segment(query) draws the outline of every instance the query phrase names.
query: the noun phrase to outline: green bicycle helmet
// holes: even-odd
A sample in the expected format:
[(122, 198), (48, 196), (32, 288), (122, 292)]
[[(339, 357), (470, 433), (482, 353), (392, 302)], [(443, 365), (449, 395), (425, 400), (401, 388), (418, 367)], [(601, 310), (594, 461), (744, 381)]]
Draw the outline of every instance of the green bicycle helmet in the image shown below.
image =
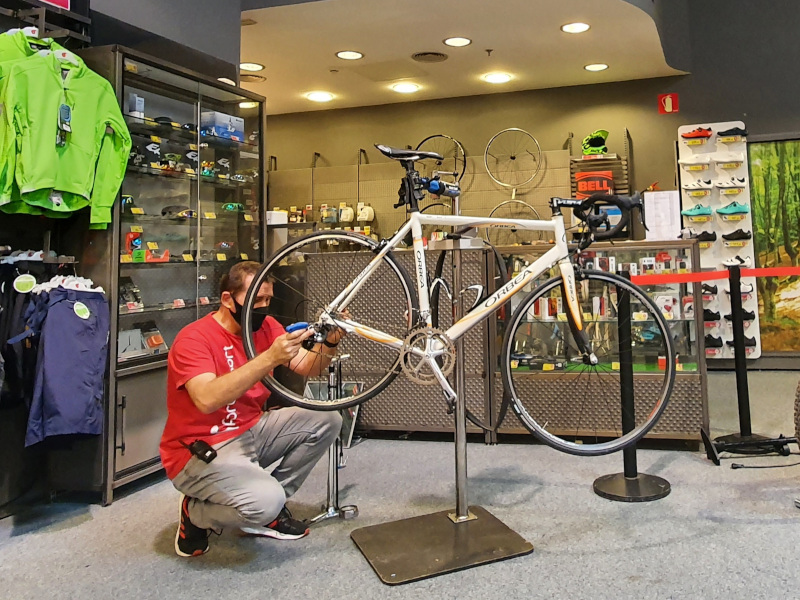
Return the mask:
[(583, 155), (591, 155), (606, 154), (608, 150), (606, 143), (607, 138), (610, 133), (606, 130), (596, 130), (596, 131), (587, 136), (583, 139), (582, 146)]

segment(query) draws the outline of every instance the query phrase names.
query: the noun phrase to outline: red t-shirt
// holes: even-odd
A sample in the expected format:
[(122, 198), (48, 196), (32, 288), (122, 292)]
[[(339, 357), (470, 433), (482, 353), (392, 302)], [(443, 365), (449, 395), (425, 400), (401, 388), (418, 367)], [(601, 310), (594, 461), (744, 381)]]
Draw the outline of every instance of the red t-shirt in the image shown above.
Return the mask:
[[(211, 414), (203, 414), (195, 405), (185, 387), (186, 382), (203, 373), (212, 373), (221, 376), (243, 366), (247, 361), (241, 336), (230, 333), (217, 321), (212, 313), (187, 326), (179, 332), (169, 353), (168, 364), (167, 401), (168, 415), (160, 446), (161, 460), (168, 476), (171, 480), (183, 469), (191, 457), (191, 453), (181, 442), (188, 444), (199, 439), (213, 445), (223, 442), (239, 435), (253, 426), (262, 414), (262, 409), (270, 393), (260, 381), (237, 400)], [(273, 317), (268, 317), (259, 331), (254, 334), (255, 347), (259, 353), (268, 349), (276, 338), (286, 332)]]

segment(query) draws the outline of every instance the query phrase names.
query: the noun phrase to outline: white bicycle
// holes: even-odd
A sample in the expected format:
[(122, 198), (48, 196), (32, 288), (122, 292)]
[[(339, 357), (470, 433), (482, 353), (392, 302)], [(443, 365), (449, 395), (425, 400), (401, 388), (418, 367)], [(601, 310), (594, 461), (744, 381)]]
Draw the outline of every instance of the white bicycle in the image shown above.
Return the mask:
[[(418, 384), (439, 385), (450, 408), (457, 397), (448, 378), (455, 364), (455, 343), (521, 291), (526, 293), (507, 324), (498, 367), (513, 410), (524, 426), (541, 440), (559, 450), (578, 455), (603, 455), (635, 443), (653, 428), (666, 407), (675, 378), (675, 354), (671, 332), (658, 307), (642, 289), (614, 273), (581, 269), (572, 259), (595, 240), (612, 238), (628, 225), (632, 208), (642, 208), (639, 196), (596, 196), (586, 200), (551, 198), (552, 220), (530, 220), (420, 214), (418, 205), (425, 192), (453, 197), (461, 193), (457, 184), (419, 176), (414, 161), (441, 158), (436, 153), (376, 146), (385, 156), (400, 161), (406, 171), (395, 208), (406, 207), (410, 219), (389, 239), (379, 243), (358, 233), (334, 230), (316, 232), (291, 242), (269, 259), (253, 280), (244, 304), (243, 331), (245, 350), (251, 359), (255, 354), (251, 317), (256, 293), (265, 281), (274, 284), (270, 313), (285, 326), (300, 321), (312, 323), (318, 335), (309, 339), (309, 349), (321, 353), (326, 334), (337, 326), (347, 333), (337, 347), (323, 350), (342, 356), (343, 381), (353, 382), (349, 394), (333, 402), (318, 396), (321, 378), (286, 378), (277, 373), (263, 379), (267, 388), (292, 405), (318, 410), (336, 410), (362, 403), (383, 391), (401, 372)], [(430, 282), (422, 238), (422, 225), (461, 228), (495, 227), (542, 231), (554, 242), (551, 248), (516, 273), (495, 292), (481, 294), (470, 310), (445, 331), (435, 328), (430, 306), (431, 289), (439, 282)], [(563, 209), (570, 208), (584, 226), (578, 245), (568, 245)], [(635, 414), (621, 414), (620, 398), (625, 388), (635, 395)], [(410, 231), (413, 239), (413, 252), (393, 252)], [(613, 224), (602, 207), (614, 205), (621, 210), (622, 218)], [(415, 286), (404, 265), (413, 268)]]

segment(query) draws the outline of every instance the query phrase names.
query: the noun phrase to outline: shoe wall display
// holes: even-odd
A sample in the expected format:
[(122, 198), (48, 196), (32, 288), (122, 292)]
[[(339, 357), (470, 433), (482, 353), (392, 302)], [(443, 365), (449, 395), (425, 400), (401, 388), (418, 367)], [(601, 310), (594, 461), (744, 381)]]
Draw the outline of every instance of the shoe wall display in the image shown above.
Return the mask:
[[(735, 265), (748, 269), (755, 265), (749, 177), (747, 158), (747, 130), (743, 121), (707, 123), (683, 126), (678, 129), (678, 166), (684, 229), (681, 238), (697, 239), (700, 250), (700, 262), (702, 270), (719, 270)], [(710, 293), (711, 286), (702, 286), (704, 315), (726, 315), (725, 319), (705, 320), (706, 358), (733, 358), (731, 315), (730, 294), (727, 282), (721, 282), (719, 293)], [(755, 278), (744, 278), (742, 284), (743, 309), (748, 318), (745, 322), (747, 358), (758, 358), (761, 353)]]

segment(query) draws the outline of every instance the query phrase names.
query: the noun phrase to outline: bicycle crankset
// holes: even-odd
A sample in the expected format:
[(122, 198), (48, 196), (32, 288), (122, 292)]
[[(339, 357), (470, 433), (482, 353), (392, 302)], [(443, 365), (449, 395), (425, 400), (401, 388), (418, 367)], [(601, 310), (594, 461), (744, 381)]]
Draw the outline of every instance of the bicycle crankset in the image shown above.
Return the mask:
[(424, 327), (411, 332), (405, 340), (401, 358), (401, 363), (403, 371), (409, 379), (422, 385), (431, 385), (439, 382), (434, 370), (435, 364), (445, 378), (451, 374), (455, 364), (455, 346), (443, 331), (433, 328)]

